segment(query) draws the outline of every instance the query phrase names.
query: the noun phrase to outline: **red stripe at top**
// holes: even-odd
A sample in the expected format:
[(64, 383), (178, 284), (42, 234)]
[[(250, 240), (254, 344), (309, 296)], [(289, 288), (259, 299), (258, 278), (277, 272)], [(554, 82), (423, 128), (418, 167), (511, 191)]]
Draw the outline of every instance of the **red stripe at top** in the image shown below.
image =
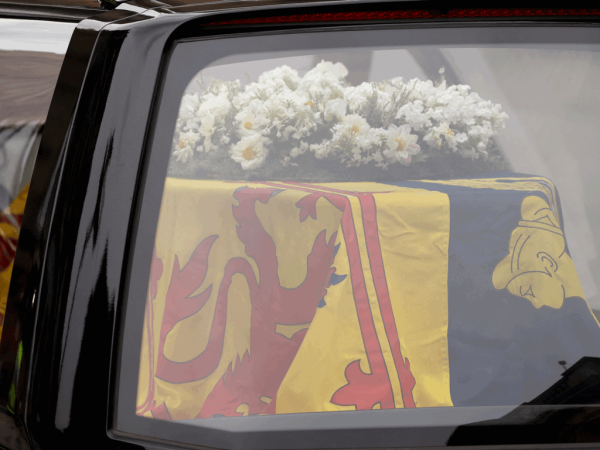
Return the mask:
[(254, 24), (283, 23), (338, 21), (383, 20), (414, 19), (456, 18), (497, 17), (535, 17), (558, 16), (600, 16), (600, 9), (563, 8), (559, 9), (535, 8), (482, 8), (480, 9), (454, 9), (445, 14), (437, 14), (433, 11), (421, 10), (358, 12), (323, 13), (311, 14), (297, 14), (280, 16), (249, 18), (212, 22), (207, 25), (231, 25)]

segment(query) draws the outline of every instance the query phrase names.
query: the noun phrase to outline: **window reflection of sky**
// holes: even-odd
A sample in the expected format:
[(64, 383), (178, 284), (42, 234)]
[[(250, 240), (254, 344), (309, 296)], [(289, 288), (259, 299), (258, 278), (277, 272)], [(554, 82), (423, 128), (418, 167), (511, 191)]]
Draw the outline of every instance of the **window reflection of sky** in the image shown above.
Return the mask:
[(0, 209), (9, 205), (30, 180), (33, 163), (39, 142), (40, 126), (45, 120), (63, 58), (74, 30), (77, 24), (60, 22), (0, 18)]
[(4, 50), (15, 51), (13, 50), (44, 52), (61, 54), (65, 54), (70, 38), (77, 24), (72, 23), (30, 20), (12, 19), (0, 19), (0, 50)]

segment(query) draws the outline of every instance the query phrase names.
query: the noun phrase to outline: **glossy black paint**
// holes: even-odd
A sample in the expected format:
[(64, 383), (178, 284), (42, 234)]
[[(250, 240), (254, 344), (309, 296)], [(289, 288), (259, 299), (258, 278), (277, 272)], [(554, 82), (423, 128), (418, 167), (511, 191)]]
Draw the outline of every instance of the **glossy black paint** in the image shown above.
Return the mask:
[[(0, 345), (0, 412), (14, 422), (16, 431), (31, 448), (79, 448), (92, 445), (106, 448), (159, 448), (161, 443), (135, 443), (135, 437), (108, 435), (113, 423), (112, 402), (114, 398), (118, 342), (122, 328), (120, 302), (126, 289), (134, 231), (146, 225), (136, 220), (147, 161), (145, 150), (162, 72), (168, 58), (170, 45), (176, 39), (197, 35), (203, 22), (265, 14), (271, 15), (395, 8), (443, 10), (439, 3), (424, 2), (381, 3), (333, 2), (317, 4), (278, 1), (209, 3), (180, 7), (174, 2), (162, 5), (151, 0), (123, 6), (80, 23), (70, 44), (54, 95), (34, 172), (11, 283), (4, 335)], [(278, 28), (262, 26), (212, 28), (212, 33), (227, 33)], [(15, 415), (3, 413), (13, 380), (16, 387)], [(18, 371), (16, 365), (17, 345), (20, 340), (23, 346), (23, 359)], [(445, 21), (447, 26), (459, 26), (464, 20)]]

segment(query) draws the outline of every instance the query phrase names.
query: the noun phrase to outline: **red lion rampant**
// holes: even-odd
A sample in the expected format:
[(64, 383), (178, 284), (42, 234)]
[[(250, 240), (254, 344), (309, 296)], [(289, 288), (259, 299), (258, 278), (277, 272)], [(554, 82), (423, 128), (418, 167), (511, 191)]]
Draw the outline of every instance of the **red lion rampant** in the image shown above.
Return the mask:
[(240, 187), (233, 194), (240, 204), (233, 207), (233, 214), (238, 224), (237, 235), (245, 245), (246, 254), (256, 262), (259, 272), (259, 282), (250, 264), (245, 258), (232, 258), (225, 266), (223, 279), (220, 285), (208, 343), (204, 351), (190, 361), (180, 363), (169, 360), (163, 355), (166, 336), (178, 322), (199, 312), (207, 302), (212, 291), (212, 284), (197, 296), (189, 297), (203, 282), (207, 272), (210, 249), (219, 236), (213, 235), (203, 240), (195, 250), (187, 264), (181, 269), (176, 256), (168, 292), (160, 334), (156, 377), (171, 383), (185, 383), (205, 378), (215, 371), (220, 361), (225, 339), (228, 291), (234, 275), (239, 273), (245, 277), (249, 288), (251, 304), (250, 350), (234, 366), (230, 363), (227, 372), (218, 382), (205, 401), (198, 418), (218, 416), (237, 416), (247, 414), (274, 414), (277, 392), (306, 334), (306, 329), (299, 331), (289, 338), (275, 332), (277, 325), (300, 325), (312, 321), (319, 302), (323, 299), (331, 282), (341, 278), (331, 276), (336, 272), (333, 266), (336, 232), (326, 241), (326, 230), (321, 231), (316, 238), (307, 260), (308, 268), (305, 280), (297, 288), (289, 289), (280, 286), (275, 244), (256, 215), (254, 204), (258, 201), (265, 204), (281, 189)]

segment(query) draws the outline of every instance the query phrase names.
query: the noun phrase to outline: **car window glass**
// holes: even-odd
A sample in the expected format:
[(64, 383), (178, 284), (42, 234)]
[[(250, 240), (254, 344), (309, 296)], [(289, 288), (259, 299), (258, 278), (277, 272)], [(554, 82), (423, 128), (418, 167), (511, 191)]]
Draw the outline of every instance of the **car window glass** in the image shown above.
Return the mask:
[[(596, 225), (599, 157), (592, 149), (598, 138), (600, 54), (598, 44), (544, 44), (524, 42), (490, 44), (339, 46), (232, 54), (201, 67), (183, 91), (177, 117), (167, 124), (169, 161), (152, 257), (143, 325), (136, 415), (207, 427), (248, 416), (432, 408), (419, 425), (432, 427), (441, 416), (438, 408), (472, 407), (471, 422), (500, 418), (519, 405), (596, 404), (600, 397), (577, 382), (600, 361), (599, 272), (600, 228)], [(270, 45), (266, 39), (254, 38), (254, 50)], [(388, 43), (400, 39), (390, 31)]]
[(0, 209), (1, 213), (0, 218), (0, 337), (3, 323), (13, 261), (17, 245), (19, 232), (36, 155), (48, 110), (58, 75), (70, 37), (76, 25), (70, 23), (0, 18)]

